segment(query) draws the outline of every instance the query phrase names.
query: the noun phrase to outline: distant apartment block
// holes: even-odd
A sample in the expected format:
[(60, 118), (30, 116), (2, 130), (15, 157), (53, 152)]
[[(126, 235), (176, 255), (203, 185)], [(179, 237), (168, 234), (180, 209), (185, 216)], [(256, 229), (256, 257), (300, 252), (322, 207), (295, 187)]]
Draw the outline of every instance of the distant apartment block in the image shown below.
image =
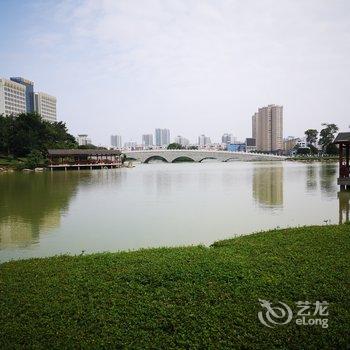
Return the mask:
[(122, 139), (121, 135), (111, 135), (111, 146), (117, 148), (117, 149), (121, 149), (122, 147)]
[(168, 129), (155, 129), (155, 136), (156, 146), (161, 147), (166, 146), (170, 144), (170, 130)]
[(283, 150), (283, 106), (273, 105), (269, 105), (266, 107), (258, 108), (258, 112), (255, 113), (252, 118), (252, 138), (256, 140), (256, 147), (258, 151), (271, 152), (275, 152)]
[(233, 134), (225, 133), (224, 135), (223, 133), (222, 140), (222, 144), (226, 144), (235, 143), (237, 142), (236, 136), (235, 138)]
[(79, 146), (86, 146), (92, 143), (90, 138), (89, 138), (87, 134), (79, 134), (76, 139), (77, 142)]
[(211, 141), (210, 137), (207, 137), (207, 136), (203, 134), (198, 137), (198, 145), (199, 147), (203, 147), (210, 146), (211, 145)]
[(189, 140), (186, 138), (182, 136), (178, 135), (174, 140), (174, 142), (179, 144), (184, 147), (185, 147), (189, 145)]
[(24, 86), (25, 86), (26, 102), (26, 110), (28, 113), (33, 112), (35, 111), (34, 102), (34, 84), (32, 81), (25, 79), (21, 77), (11, 77), (10, 80), (18, 83)]
[(40, 114), (43, 119), (52, 122), (56, 122), (57, 120), (57, 114), (56, 105), (57, 101), (55, 97), (52, 96), (45, 93), (39, 92), (40, 93), (35, 93), (34, 97), (34, 101), (35, 111), (39, 114)]
[(9, 115), (17, 115), (22, 113), (26, 113), (26, 87), (23, 85), (8, 79), (0, 78), (0, 114)]
[(153, 135), (151, 134), (146, 134), (142, 135), (142, 144), (144, 148), (148, 148), (153, 146)]
[(34, 83), (27, 79), (20, 77), (12, 77), (9, 79), (0, 78), (0, 114), (11, 115), (17, 115), (23, 113), (29, 113), (36, 112), (41, 115), (42, 118), (51, 122), (55, 122), (57, 119), (57, 112), (56, 107), (57, 101), (55, 97), (42, 92), (34, 93)]

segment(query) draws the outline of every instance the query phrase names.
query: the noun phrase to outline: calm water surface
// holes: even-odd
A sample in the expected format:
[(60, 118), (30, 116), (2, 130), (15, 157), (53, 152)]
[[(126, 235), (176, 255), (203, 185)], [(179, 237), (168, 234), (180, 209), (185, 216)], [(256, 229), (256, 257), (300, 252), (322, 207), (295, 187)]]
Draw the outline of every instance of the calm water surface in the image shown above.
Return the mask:
[(217, 240), (270, 228), (312, 224), (324, 224), (325, 219), (338, 224), (341, 213), (345, 217), (350, 198), (345, 195), (338, 198), (338, 188), (336, 184), (337, 164), (302, 164), (283, 162), (264, 162), (248, 163), (240, 162), (218, 163), (205, 163), (153, 164), (141, 164), (131, 169), (95, 170), (91, 171), (42, 173), (16, 173), (0, 175), (0, 261), (23, 258), (69, 253), (79, 254), (83, 249), (86, 253), (132, 249), (144, 247), (173, 246), (196, 244), (210, 244)]

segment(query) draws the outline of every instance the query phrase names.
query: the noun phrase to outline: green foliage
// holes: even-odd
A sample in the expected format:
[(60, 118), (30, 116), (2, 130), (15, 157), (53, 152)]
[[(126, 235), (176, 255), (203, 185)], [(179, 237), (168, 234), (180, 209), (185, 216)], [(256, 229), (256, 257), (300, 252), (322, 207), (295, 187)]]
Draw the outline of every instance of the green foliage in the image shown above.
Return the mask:
[(302, 147), (298, 147), (296, 150), (296, 154), (299, 155), (307, 155), (311, 154), (311, 152), (310, 148), (306, 147), (308, 148)]
[(313, 145), (315, 145), (317, 143), (318, 135), (318, 131), (315, 129), (309, 129), (305, 131), (306, 138), (307, 144), (308, 146)]
[(173, 149), (177, 150), (175, 149), (183, 149), (183, 146), (181, 144), (177, 143), (170, 143), (167, 147), (167, 149), (171, 150)]
[(320, 136), (319, 143), (322, 147), (322, 149), (323, 153), (330, 154), (337, 154), (338, 151), (335, 145), (333, 145), (333, 142), (335, 138), (335, 134), (338, 132), (339, 128), (334, 124), (330, 124), (324, 123), (321, 125), (325, 127), (320, 131)]
[(0, 116), (0, 154), (8, 155), (12, 155), (16, 157), (20, 157), (27, 156), (31, 151), (36, 150), (41, 151), (44, 155), (49, 148), (75, 148), (77, 145), (74, 137), (68, 133), (67, 129), (64, 123), (60, 122), (56, 122), (52, 123), (41, 119), (39, 115), (35, 113), (27, 113), (16, 116)]
[(47, 164), (46, 160), (41, 151), (36, 150), (32, 150), (24, 163), (24, 168), (34, 169), (34, 168), (39, 167), (43, 167)]
[[(0, 348), (64, 348), (200, 349), (345, 349), (350, 342), (349, 328), (350, 308), (349, 269), (350, 231), (348, 225), (330, 226), (292, 228), (285, 230), (276, 230), (214, 243), (212, 248), (201, 247), (165, 248), (116, 253), (97, 254), (84, 256), (66, 256), (10, 262), (0, 265)], [(329, 328), (325, 329), (318, 326), (298, 326), (293, 322), (270, 329), (259, 323), (257, 315), (261, 308), (257, 299), (284, 302), (296, 310), (296, 301), (329, 301)]]

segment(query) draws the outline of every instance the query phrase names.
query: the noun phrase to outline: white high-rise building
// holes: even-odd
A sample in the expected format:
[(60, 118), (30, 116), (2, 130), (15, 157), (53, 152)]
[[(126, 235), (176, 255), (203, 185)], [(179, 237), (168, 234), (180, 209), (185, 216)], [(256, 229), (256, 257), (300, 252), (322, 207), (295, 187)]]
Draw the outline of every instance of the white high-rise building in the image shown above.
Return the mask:
[(42, 92), (38, 92), (40, 93), (35, 93), (34, 97), (34, 101), (35, 111), (39, 114), (41, 115), (42, 119), (52, 122), (56, 122), (57, 120), (56, 102), (57, 103), (56, 97), (47, 94)]
[(211, 144), (211, 140), (210, 137), (208, 137), (203, 134), (198, 137), (198, 146), (201, 147), (205, 147), (210, 145)]
[(117, 148), (117, 149), (121, 149), (122, 147), (122, 139), (121, 135), (111, 135), (111, 146)]
[(155, 129), (155, 134), (156, 146), (162, 147), (170, 144), (170, 130), (168, 129)]
[(153, 134), (145, 134), (143, 135), (142, 136), (142, 145), (144, 148), (148, 148), (153, 146)]
[(17, 115), (22, 113), (26, 113), (26, 87), (21, 84), (4, 78), (0, 78), (0, 114), (9, 115)]
[(226, 134), (223, 134), (222, 139), (222, 143), (225, 144), (236, 143), (237, 141), (236, 136), (235, 138), (233, 134), (224, 133)]

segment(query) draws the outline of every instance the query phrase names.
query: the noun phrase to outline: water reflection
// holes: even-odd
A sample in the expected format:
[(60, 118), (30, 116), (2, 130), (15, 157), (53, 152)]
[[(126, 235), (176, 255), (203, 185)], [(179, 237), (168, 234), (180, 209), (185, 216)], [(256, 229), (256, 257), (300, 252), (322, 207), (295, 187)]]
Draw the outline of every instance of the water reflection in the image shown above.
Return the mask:
[(253, 175), (253, 196), (256, 202), (263, 207), (274, 208), (283, 208), (283, 166), (272, 166), (270, 167), (259, 167), (254, 168)]
[(14, 174), (5, 174), (0, 177), (0, 248), (13, 245), (25, 246), (39, 239), (39, 233), (54, 229), (60, 225), (61, 214), (68, 209), (69, 202), (74, 194), (80, 178), (90, 176), (86, 173), (80, 175), (76, 173), (42, 174), (29, 174), (18, 173)]
[(350, 216), (349, 218), (350, 208), (350, 192), (348, 191), (340, 191), (339, 193), (338, 191), (339, 207), (339, 224), (344, 224), (342, 223), (350, 222)]
[(308, 191), (316, 191), (318, 187), (317, 180), (317, 174), (315, 165), (311, 164), (313, 165), (307, 165), (306, 172), (306, 187)]
[(334, 197), (337, 192), (337, 167), (333, 164), (325, 164), (321, 166), (320, 165), (319, 170), (320, 186), (322, 194), (329, 198), (330, 197)]

